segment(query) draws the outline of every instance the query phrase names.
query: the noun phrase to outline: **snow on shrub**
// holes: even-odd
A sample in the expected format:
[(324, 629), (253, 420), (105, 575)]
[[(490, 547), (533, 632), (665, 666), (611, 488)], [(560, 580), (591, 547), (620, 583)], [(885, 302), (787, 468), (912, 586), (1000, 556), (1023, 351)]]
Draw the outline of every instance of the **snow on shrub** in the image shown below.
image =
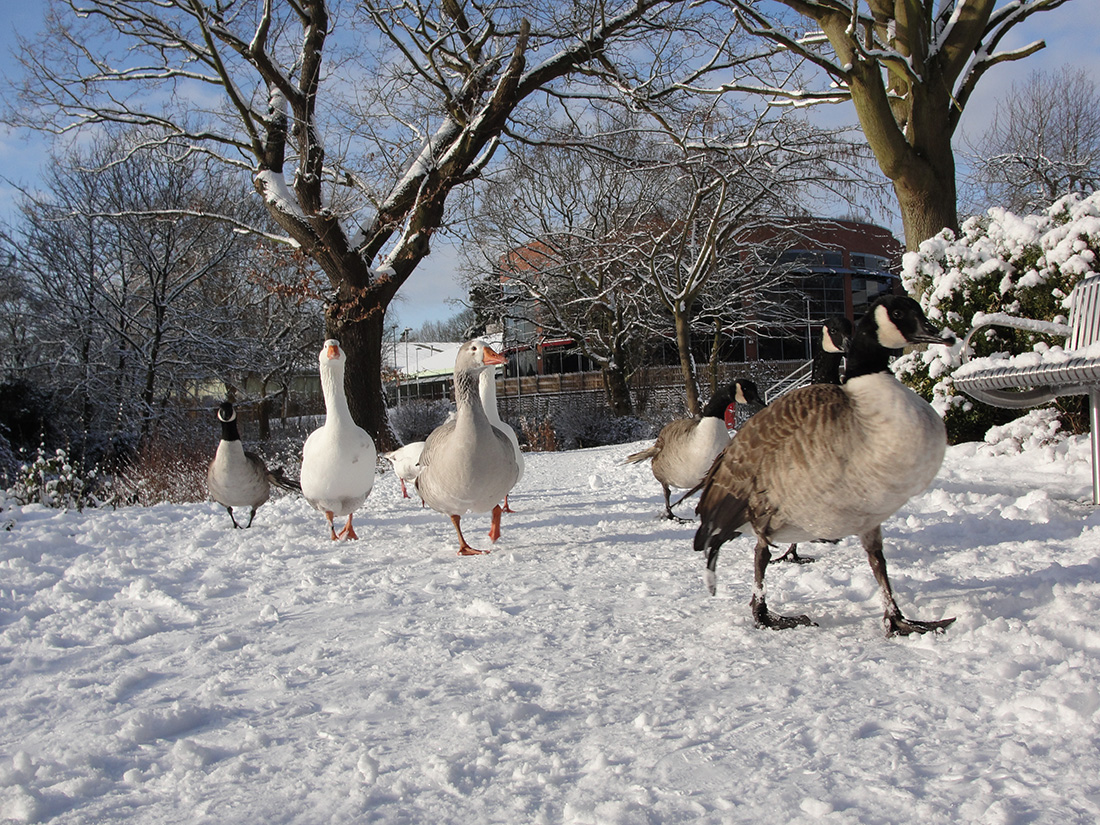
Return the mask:
[[(1033, 319), (1066, 322), (1067, 296), (1081, 277), (1098, 271), (1100, 248), (1100, 192), (1087, 197), (1069, 194), (1043, 212), (1021, 217), (998, 207), (964, 221), (958, 238), (948, 229), (922, 243), (917, 251), (904, 255), (902, 281), (907, 293), (917, 296), (931, 321), (955, 333), (960, 340), (954, 347), (933, 347), (901, 357), (893, 367), (898, 376), (915, 387), (944, 416), (952, 441), (980, 440), (991, 426), (1003, 424), (1021, 413), (981, 405), (955, 389), (952, 376), (961, 363), (961, 339), (982, 315), (1000, 313)], [(1063, 345), (1062, 339), (1034, 332), (994, 328), (971, 341), (976, 356), (984, 356), (1042, 350)], [(1066, 403), (1079, 407), (1080, 402), (1069, 398)]]
[(35, 459), (29, 464), (22, 465), (11, 487), (6, 491), (7, 495), (22, 505), (35, 503), (54, 508), (83, 510), (84, 507), (94, 507), (101, 503), (94, 493), (98, 483), (95, 469), (85, 470), (72, 464), (64, 449), (58, 449), (52, 454), (40, 447)]

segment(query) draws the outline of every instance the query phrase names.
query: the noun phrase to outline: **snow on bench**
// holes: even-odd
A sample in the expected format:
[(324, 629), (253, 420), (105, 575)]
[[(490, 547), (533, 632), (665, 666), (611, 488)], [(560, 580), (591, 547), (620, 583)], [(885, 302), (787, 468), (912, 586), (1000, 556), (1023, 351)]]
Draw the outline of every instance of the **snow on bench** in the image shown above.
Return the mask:
[[(1043, 404), (1061, 396), (1084, 395), (1089, 396), (1092, 453), (1093, 503), (1100, 504), (1100, 275), (1093, 275), (1077, 283), (1070, 297), (1070, 320), (1068, 325), (1000, 314), (976, 315), (973, 327), (965, 338), (962, 353), (963, 364), (953, 375), (954, 386), (978, 400), (997, 407), (1019, 409)], [(970, 341), (977, 332), (992, 326), (999, 326), (1066, 337), (1065, 347), (1052, 346), (1013, 356), (1001, 354), (971, 359)]]

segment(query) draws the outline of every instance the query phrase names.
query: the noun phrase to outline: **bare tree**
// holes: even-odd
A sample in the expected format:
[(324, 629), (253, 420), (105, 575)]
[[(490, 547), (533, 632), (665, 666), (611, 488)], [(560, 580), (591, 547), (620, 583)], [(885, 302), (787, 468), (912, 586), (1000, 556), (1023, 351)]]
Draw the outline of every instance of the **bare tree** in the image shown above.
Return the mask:
[[(537, 338), (569, 338), (601, 371), (608, 403), (615, 416), (633, 413), (628, 378), (643, 363), (654, 297), (637, 276), (637, 267), (626, 260), (630, 250), (625, 242), (658, 197), (653, 163), (631, 167), (603, 141), (606, 152), (593, 151), (599, 139), (585, 147), (574, 130), (568, 130), (555, 145), (513, 147), (509, 164), (484, 182), (469, 214), (469, 236), (477, 242), (467, 246), (472, 284), (479, 287), (492, 315), (505, 318), (506, 345), (534, 345)], [(637, 132), (615, 132), (611, 144), (638, 143)]]
[[(492, 181), (486, 188), (482, 224), (472, 234), (493, 241), (489, 248), (490, 269), (504, 277), (505, 314), (521, 317), (552, 336), (570, 336), (603, 371), (610, 405), (619, 415), (630, 412), (629, 379), (650, 341), (673, 332), (685, 386), (687, 407), (694, 414), (700, 410), (697, 369), (692, 353), (693, 328), (709, 284), (720, 278), (724, 288), (708, 317), (724, 317), (726, 334), (754, 323), (766, 292), (782, 280), (779, 269), (752, 265), (753, 228), (785, 223), (807, 203), (814, 185), (829, 185), (836, 191), (853, 179), (844, 166), (851, 154), (833, 135), (812, 129), (798, 118), (773, 118), (770, 111), (719, 114), (714, 107), (692, 112), (676, 129), (653, 109), (645, 116), (608, 113), (584, 131), (562, 132), (555, 148), (547, 145), (517, 157), (511, 176)], [(737, 305), (740, 314), (719, 311)], [(515, 300), (517, 287), (526, 300)]]
[[(225, 352), (237, 343), (228, 333), (234, 326), (219, 315), (222, 302), (201, 301), (203, 284), (239, 270), (247, 245), (223, 224), (200, 217), (207, 204), (216, 204), (226, 214), (233, 214), (230, 204), (247, 196), (236, 184), (208, 174), (197, 156), (184, 161), (131, 152), (132, 145), (120, 137), (55, 162), (47, 175), (44, 192), (23, 197), (21, 232), (5, 238), (31, 301), (50, 309), (29, 322), (36, 358), (22, 365), (23, 371), (34, 370), (39, 383), (50, 386), (73, 417), (72, 430), (84, 437), (105, 436), (109, 442), (143, 440), (155, 432), (168, 404), (196, 382), (209, 381)], [(163, 212), (191, 213), (188, 217), (164, 219)]]
[(156, 0), (59, 0), (47, 38), (39, 45), (23, 43), (22, 111), (8, 115), (9, 123), (65, 131), (106, 123), (148, 124), (251, 175), (257, 192), (284, 235), (278, 240), (298, 246), (319, 264), (329, 281), (327, 332), (341, 339), (355, 368), (345, 378), (352, 415), (387, 446), (393, 442), (385, 414), (381, 378), (384, 310), (430, 249), (431, 236), (444, 222), (449, 193), (482, 172), (519, 107), (545, 90), (565, 91), (562, 81), (649, 32), (665, 40), (684, 4), (669, 0), (604, 0), (580, 6), (544, 0), (486, 5), (450, 0), (417, 4), (371, 0), (330, 4), (324, 0), (165, 2)]
[(1090, 193), (1100, 188), (1100, 94), (1091, 76), (1085, 70), (1066, 65), (1058, 73), (1034, 72), (1023, 83), (1014, 83), (1008, 93), (997, 104), (993, 118), (984, 134), (968, 147), (973, 168), (974, 211), (983, 211), (992, 206), (1002, 206), (1021, 215), (1041, 211), (1061, 196), (1071, 193)]
[[(907, 248), (912, 250), (945, 227), (958, 231), (955, 159), (951, 143), (962, 113), (985, 72), (1001, 62), (1021, 59), (1045, 47), (1041, 40), (1017, 49), (996, 51), (1007, 33), (1035, 13), (1060, 7), (1066, 0), (1021, 0), (1000, 4), (995, 0), (951, 0), (917, 3), (894, 0), (725, 0), (748, 30), (775, 43), (821, 70), (833, 86), (810, 91), (793, 85), (784, 89), (738, 82), (726, 86), (801, 102), (851, 98), (865, 137), (883, 174), (892, 182), (902, 218)], [(789, 20), (789, 10), (821, 27), (819, 32), (805, 31), (801, 20)]]

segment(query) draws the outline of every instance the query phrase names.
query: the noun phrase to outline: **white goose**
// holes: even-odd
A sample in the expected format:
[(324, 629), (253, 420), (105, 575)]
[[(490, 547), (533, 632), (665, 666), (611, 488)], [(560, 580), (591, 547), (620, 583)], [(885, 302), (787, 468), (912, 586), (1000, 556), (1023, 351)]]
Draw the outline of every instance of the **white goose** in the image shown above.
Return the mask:
[(400, 482), (404, 498), (409, 498), (406, 483), (415, 481), (419, 473), (419, 459), (425, 445), (425, 441), (415, 441), (407, 444), (395, 450), (383, 453), (382, 457), (391, 463)]
[(780, 616), (767, 608), (764, 578), (772, 543), (838, 539), (858, 535), (880, 589), (887, 635), (938, 632), (955, 620), (919, 621), (904, 618), (894, 599), (882, 550), (881, 524), (935, 478), (947, 447), (944, 423), (930, 405), (894, 377), (888, 366), (892, 351), (913, 343), (953, 344), (930, 324), (914, 299), (891, 295), (880, 298), (858, 322), (849, 346), (846, 382), (841, 386), (818, 384), (794, 390), (771, 404), (747, 422), (707, 473), (697, 511), (701, 517), (693, 546), (706, 554), (708, 588), (714, 593), (714, 569), (720, 546), (749, 526), (756, 534), (752, 612), (756, 626), (780, 629), (813, 624), (807, 616)]
[[(482, 371), (479, 380), (479, 394), (486, 416), (493, 427), (503, 432), (512, 445), (518, 466), (517, 485), (523, 477), (525, 466), (524, 458), (515, 430), (500, 418), (497, 400), (495, 368)], [(509, 506), (508, 499), (508, 493), (504, 497), (503, 512), (513, 512)]]
[(258, 507), (268, 500), (272, 484), (288, 490), (300, 491), (298, 484), (285, 476), (280, 467), (270, 471), (263, 460), (258, 455), (244, 450), (239, 433), (236, 413), (231, 403), (225, 402), (219, 406), (217, 417), (221, 427), (221, 437), (214, 459), (209, 463), (207, 479), (209, 493), (214, 500), (226, 508), (231, 518), (234, 528), (240, 528), (233, 513), (233, 507), (250, 507), (250, 513), (246, 528), (251, 526)]
[(420, 472), (415, 483), (422, 500), (430, 507), (450, 517), (458, 535), (460, 555), (475, 555), (483, 552), (471, 547), (463, 537), (460, 524), (461, 516), (468, 512), (492, 512), (491, 540), (495, 542), (500, 534), (501, 502), (518, 478), (518, 467), (513, 446), (505, 435), (490, 424), (478, 394), (479, 374), (487, 368), (504, 363), (505, 359), (482, 341), (474, 340), (462, 345), (456, 358), (454, 373), (456, 417), (437, 428), (429, 435), (420, 458)]
[[(350, 413), (344, 388), (344, 377), (346, 356), (334, 338), (325, 341), (319, 356), (320, 374), (326, 409), (326, 417), (323, 426), (311, 433), (303, 446), (301, 474), (302, 494), (311, 505), (325, 514), (333, 541), (339, 538), (358, 539), (352, 525), (352, 514), (366, 499), (372, 488), (376, 470), (376, 448), (370, 435), (355, 423)], [(347, 518), (344, 527), (337, 534), (333, 522), (334, 518), (343, 516)]]

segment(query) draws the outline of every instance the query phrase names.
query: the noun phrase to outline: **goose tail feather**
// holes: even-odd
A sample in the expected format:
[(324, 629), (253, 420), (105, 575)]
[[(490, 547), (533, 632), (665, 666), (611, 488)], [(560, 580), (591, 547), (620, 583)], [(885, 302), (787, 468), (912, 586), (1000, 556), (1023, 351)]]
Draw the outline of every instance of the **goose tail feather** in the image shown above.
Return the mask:
[(623, 462), (625, 464), (634, 464), (655, 457), (660, 451), (657, 445), (655, 444), (645, 450), (628, 455)]
[(286, 476), (281, 468), (276, 468), (268, 471), (268, 479), (270, 483), (282, 489), (294, 492), (301, 493), (301, 486), (298, 480)]

